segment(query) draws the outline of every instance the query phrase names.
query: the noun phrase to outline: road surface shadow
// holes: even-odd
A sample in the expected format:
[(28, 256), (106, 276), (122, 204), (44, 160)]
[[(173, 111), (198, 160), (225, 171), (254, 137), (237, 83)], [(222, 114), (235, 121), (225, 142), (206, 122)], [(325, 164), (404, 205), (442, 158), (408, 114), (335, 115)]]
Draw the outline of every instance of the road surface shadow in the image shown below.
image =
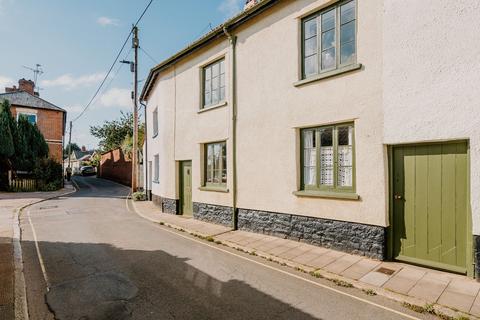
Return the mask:
[[(126, 250), (105, 244), (45, 242), (39, 242), (39, 248), (45, 260), (45, 268), (51, 284), (51, 289), (46, 298), (57, 319), (219, 319), (318, 319), (291, 305), (275, 298), (234, 277), (239, 275), (220, 267), (214, 274), (222, 274), (222, 280), (217, 279), (189, 264), (189, 259), (173, 256), (161, 250), (150, 251)], [(30, 314), (46, 318), (45, 297), (46, 290), (36, 253), (34, 241), (23, 241), (22, 245), (24, 256)]]

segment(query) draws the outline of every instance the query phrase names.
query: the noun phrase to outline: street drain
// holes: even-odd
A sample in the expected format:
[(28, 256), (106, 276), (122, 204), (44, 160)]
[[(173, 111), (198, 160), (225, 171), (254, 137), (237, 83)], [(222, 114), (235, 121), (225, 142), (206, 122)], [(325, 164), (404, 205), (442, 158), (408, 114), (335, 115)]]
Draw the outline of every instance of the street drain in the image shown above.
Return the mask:
[(391, 276), (389, 275), (391, 275), (395, 273), (395, 270), (390, 269), (383, 267), (380, 268), (375, 271), (381, 273)]
[(43, 210), (52, 209), (58, 208), (58, 207), (57, 205), (54, 205), (50, 206), (40, 207), (39, 210)]

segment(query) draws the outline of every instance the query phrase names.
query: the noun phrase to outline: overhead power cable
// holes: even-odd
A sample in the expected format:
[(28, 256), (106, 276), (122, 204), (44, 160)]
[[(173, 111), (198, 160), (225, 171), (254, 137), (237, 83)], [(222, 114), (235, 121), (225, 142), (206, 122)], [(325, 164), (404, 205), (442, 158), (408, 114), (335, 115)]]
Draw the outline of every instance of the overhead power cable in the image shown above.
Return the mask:
[[(118, 60), (130, 38), (132, 36), (133, 28), (132, 28), (129, 33), (122, 46), (116, 56), (107, 73), (92, 97), (88, 103), (84, 108), (80, 114), (71, 121), (71, 122), (75, 122), (76, 121), (81, 117), (82, 117), (89, 107), (90, 107), (102, 88), (109, 76)], [(134, 27), (136, 27), (150, 7), (153, 1), (154, 0), (150, 0), (149, 2), (140, 16), (134, 25)]]
[(156, 64), (158, 64), (158, 61), (151, 56), (153, 55), (151, 55), (147, 52), (140, 46), (139, 49), (151, 60)]

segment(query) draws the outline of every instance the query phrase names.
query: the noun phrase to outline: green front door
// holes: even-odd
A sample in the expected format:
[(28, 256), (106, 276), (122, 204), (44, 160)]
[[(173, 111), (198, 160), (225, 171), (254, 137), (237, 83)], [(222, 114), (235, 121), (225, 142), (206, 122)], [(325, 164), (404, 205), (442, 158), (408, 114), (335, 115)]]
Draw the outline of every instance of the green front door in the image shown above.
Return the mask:
[(193, 211), (192, 192), (192, 166), (191, 161), (181, 161), (180, 164), (180, 183), (181, 181), (180, 190), (180, 194), (182, 213), (184, 215), (191, 216)]
[(398, 260), (464, 273), (467, 271), (467, 245), (469, 234), (468, 227), (469, 223), (468, 214), (468, 148), (465, 142), (393, 147), (393, 154), (393, 230), (393, 257)]

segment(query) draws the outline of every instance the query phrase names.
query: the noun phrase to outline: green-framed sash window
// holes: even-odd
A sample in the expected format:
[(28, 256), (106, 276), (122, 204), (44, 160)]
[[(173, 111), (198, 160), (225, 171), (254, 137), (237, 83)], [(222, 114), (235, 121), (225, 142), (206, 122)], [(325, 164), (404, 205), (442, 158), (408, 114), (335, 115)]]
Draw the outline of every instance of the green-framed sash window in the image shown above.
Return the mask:
[(306, 78), (356, 63), (356, 0), (350, 0), (348, 1), (342, 1), (335, 5), (322, 10), (302, 20), (302, 60), (303, 78)]
[(301, 129), (302, 154), (302, 190), (311, 190), (345, 192), (355, 192), (354, 139), (354, 125), (350, 123), (331, 126)]
[(215, 105), (225, 101), (225, 59), (221, 59), (203, 68), (203, 108)]
[(205, 186), (210, 187), (219, 187), (224, 188), (227, 184), (227, 163), (226, 146), (226, 142), (225, 141), (221, 142), (217, 142), (213, 143), (205, 144)]

